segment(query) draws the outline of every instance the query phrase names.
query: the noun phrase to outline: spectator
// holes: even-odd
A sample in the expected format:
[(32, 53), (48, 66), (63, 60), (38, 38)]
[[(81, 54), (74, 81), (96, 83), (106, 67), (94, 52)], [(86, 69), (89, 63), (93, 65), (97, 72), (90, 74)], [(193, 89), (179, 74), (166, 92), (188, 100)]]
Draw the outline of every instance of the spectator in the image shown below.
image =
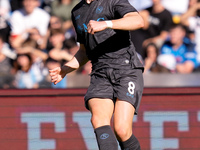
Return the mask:
[(161, 0), (152, 0), (153, 4), (153, 6), (144, 10), (140, 11), (140, 13), (143, 18), (145, 22), (145, 26), (143, 28), (132, 32), (132, 40), (137, 50), (141, 50), (137, 52), (144, 58), (144, 51), (140, 51), (142, 50), (148, 45), (151, 43), (153, 43), (159, 48), (162, 46), (163, 42), (167, 39), (168, 35), (168, 31), (172, 23), (172, 16), (170, 12), (166, 9), (164, 7), (161, 2)]
[(23, 44), (22, 42), (22, 46), (17, 49), (17, 53), (19, 54), (28, 53), (30, 54), (32, 58), (34, 63), (37, 63), (42, 61), (46, 61), (47, 57), (48, 59), (48, 54), (47, 54), (39, 49), (38, 50), (38, 45), (36, 41), (30, 38), (28, 38)]
[(61, 30), (65, 30), (63, 28), (63, 24), (60, 18), (56, 16), (51, 16), (50, 19), (48, 29), (45, 37), (45, 41), (47, 41), (47, 49), (51, 49), (52, 48), (51, 45), (50, 40), (49, 42), (51, 31), (55, 29)]
[(12, 72), (12, 70), (11, 59), (15, 59), (16, 58), (16, 54), (11, 50), (9, 48), (8, 44), (4, 42), (4, 39), (2, 35), (0, 35), (0, 88), (12, 88), (13, 86), (13, 82), (12, 84), (14, 76)]
[[(61, 32), (62, 36), (58, 36), (61, 37), (61, 42), (63, 42), (63, 48), (67, 49), (67, 52), (71, 54), (72, 55), (73, 55), (78, 51), (79, 47), (76, 42), (75, 37), (71, 37), (66, 39), (63, 30), (64, 32), (63, 25), (63, 24), (60, 18), (56, 16), (51, 16), (50, 20), (49, 27), (46, 37), (47, 40), (44, 41), (48, 41), (47, 44), (47, 50), (52, 50), (55, 45), (53, 46), (51, 41), (50, 43), (50, 39), (53, 39), (51, 38), (50, 37), (52, 32)], [(56, 41), (55, 43), (57, 43)], [(60, 43), (59, 41), (58, 43)]]
[(190, 7), (186, 13), (182, 15), (181, 20), (181, 21), (184, 25), (188, 26), (190, 30), (194, 32), (194, 36), (190, 36), (190, 37), (196, 44), (195, 51), (196, 49), (198, 62), (200, 65), (200, 0), (197, 1), (199, 2), (195, 4)]
[[(14, 64), (16, 71), (16, 76), (15, 83), (17, 88), (27, 88), (29, 89), (34, 88), (38, 88), (40, 87), (40, 83), (43, 81), (46, 74), (44, 73), (45, 71), (44, 65), (40, 65), (42, 64), (37, 61), (34, 61), (34, 58), (32, 54), (28, 53), (19, 53), (17, 57), (16, 61)], [(22, 48), (25, 49), (29, 49), (29, 47), (26, 47), (26, 45), (27, 43), (30, 47), (30, 43), (26, 42), (25, 41)], [(28, 52), (30, 50), (24, 50)]]
[(11, 9), (10, 5), (9, 0), (0, 0), (0, 32), (4, 39), (4, 41), (8, 42), (9, 32), (10, 34), (10, 28), (8, 24), (8, 21), (10, 17), (10, 13)]
[(152, 43), (148, 45), (148, 49), (145, 49), (145, 53), (144, 66), (144, 73), (151, 72), (153, 68), (155, 68), (157, 65), (157, 60), (156, 62), (158, 54), (158, 50), (157, 46), (154, 46), (156, 45)]
[(34, 64), (32, 59), (30, 55), (31, 54), (25, 53), (21, 54), (18, 54), (16, 61), (15, 68), (16, 66), (16, 76), (15, 83), (17, 88), (24, 89), (30, 89), (34, 88), (35, 89), (40, 87), (40, 83), (44, 78), (44, 77), (41, 73), (40, 67), (39, 69), (38, 66)]
[[(172, 71), (176, 71), (178, 73), (192, 73), (195, 67), (196, 68), (198, 64), (197, 62), (196, 55), (196, 54), (194, 50), (194, 45), (189, 39), (185, 37), (186, 35), (186, 30), (184, 26), (180, 24), (175, 24), (177, 25), (172, 26), (169, 33), (170, 35), (170, 40), (168, 41), (166, 41), (161, 50), (161, 54), (158, 59), (159, 64), (165, 66)], [(164, 62), (162, 58), (166, 58), (167, 60), (165, 61)]]
[(52, 7), (51, 14), (52, 15), (59, 17), (63, 22), (63, 28), (66, 33), (67, 33), (65, 37), (67, 38), (71, 38), (69, 37), (74, 36), (74, 32), (72, 23), (71, 18), (71, 11), (74, 6), (80, 2), (80, 0), (55, 0), (52, 2), (51, 9)]
[(11, 43), (14, 48), (15, 48), (21, 44), (18, 44), (23, 42), (28, 36), (29, 31), (30, 32), (32, 28), (37, 28), (42, 36), (45, 36), (47, 31), (49, 20), (50, 16), (43, 10), (37, 7), (40, 5), (39, 0), (23, 0), (23, 8), (19, 10), (14, 11), (11, 17)]
[(53, 47), (49, 52), (49, 56), (54, 59), (58, 61), (59, 61), (63, 60), (64, 62), (63, 63), (72, 59), (73, 55), (69, 54), (69, 53), (65, 46), (65, 39), (63, 31), (60, 29), (56, 29), (51, 31), (50, 41)]
[[(19, 60), (16, 61), (15, 66), (17, 73), (17, 75), (16, 82), (17, 80), (20, 84), (21, 85), (17, 84), (17, 88), (19, 85), (19, 88), (38, 88), (40, 87), (40, 83), (43, 81), (47, 71), (45, 70), (44, 63), (48, 57), (48, 55), (35, 47), (37, 47), (37, 42), (34, 40), (30, 38), (28, 38), (21, 46), (21, 47), (17, 49)], [(24, 77), (22, 76), (28, 76), (30, 81), (29, 82), (31, 83), (28, 83), (25, 79), (21, 79)], [(19, 57), (22, 56), (24, 57)], [(29, 63), (28, 61), (29, 59)], [(33, 76), (34, 75), (36, 76)], [(18, 81), (19, 80), (21, 81)]]
[(161, 46), (162, 42), (165, 41), (168, 36), (168, 31), (172, 23), (172, 16), (170, 12), (166, 9), (164, 7), (161, 2), (161, 0), (152, 0), (153, 2), (153, 6), (149, 8), (147, 8), (148, 14), (149, 12), (149, 17), (147, 21), (146, 19), (146, 23), (149, 25), (146, 31), (147, 31), (149, 35), (148, 34), (149, 38), (143, 42), (146, 46), (147, 44), (152, 43), (156, 44), (158, 47)]
[(63, 25), (62, 21), (59, 17), (55, 16), (51, 16), (49, 24), (49, 30), (56, 29), (63, 29)]
[[(76, 40), (72, 37), (69, 39), (65, 39), (63, 30), (59, 29), (53, 29), (52, 31), (51, 29), (51, 34), (49, 39), (49, 43), (50, 41), (52, 47), (48, 47), (51, 48), (47, 51), (49, 51), (49, 57), (61, 63), (61, 65), (62, 65), (73, 58), (73, 57), (79, 49), (79, 47), (75, 41)], [(73, 72), (75, 74), (81, 72), (82, 69), (85, 69), (83, 68), (79, 68), (81, 69)]]
[(30, 28), (29, 34), (29, 38), (37, 42), (37, 47), (36, 48), (43, 50), (45, 50), (47, 45), (47, 40), (45, 36), (42, 36), (37, 28), (32, 28), (31, 30)]

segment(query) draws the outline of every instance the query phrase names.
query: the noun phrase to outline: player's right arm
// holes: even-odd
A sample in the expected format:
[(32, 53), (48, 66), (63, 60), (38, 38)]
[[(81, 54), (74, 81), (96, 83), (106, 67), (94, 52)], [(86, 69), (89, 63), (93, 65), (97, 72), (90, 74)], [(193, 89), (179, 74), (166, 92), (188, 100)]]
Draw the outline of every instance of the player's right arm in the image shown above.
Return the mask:
[(56, 84), (62, 80), (66, 75), (67, 74), (77, 69), (82, 66), (88, 62), (88, 59), (86, 54), (86, 50), (83, 44), (80, 44), (80, 48), (79, 50), (72, 59), (61, 67), (53, 68), (55, 69), (49, 70), (49, 71), (51, 78), (51, 83), (52, 81), (55, 85)]

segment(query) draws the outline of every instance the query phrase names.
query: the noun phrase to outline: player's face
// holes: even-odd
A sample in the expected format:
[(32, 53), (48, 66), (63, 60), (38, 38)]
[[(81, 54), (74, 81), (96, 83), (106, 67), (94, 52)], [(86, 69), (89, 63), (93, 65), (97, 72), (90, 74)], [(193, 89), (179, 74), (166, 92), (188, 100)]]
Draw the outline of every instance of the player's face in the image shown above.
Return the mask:
[(25, 10), (28, 14), (32, 13), (35, 8), (39, 6), (39, 0), (23, 0), (23, 5)]

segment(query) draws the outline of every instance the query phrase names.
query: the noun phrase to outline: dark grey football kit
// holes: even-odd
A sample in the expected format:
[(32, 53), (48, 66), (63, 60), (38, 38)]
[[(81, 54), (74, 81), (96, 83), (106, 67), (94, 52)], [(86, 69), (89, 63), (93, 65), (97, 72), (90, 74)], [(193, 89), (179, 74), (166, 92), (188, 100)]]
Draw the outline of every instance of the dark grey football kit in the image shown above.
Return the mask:
[(92, 67), (91, 80), (90, 85), (85, 96), (85, 102), (87, 110), (88, 108), (88, 101), (92, 98), (107, 98), (112, 99), (114, 103), (117, 98), (121, 100), (126, 101), (132, 104), (136, 109), (135, 113), (137, 114), (141, 99), (143, 90), (143, 78), (142, 74), (143, 70), (143, 66), (137, 56), (134, 46), (130, 40), (130, 35), (129, 31), (115, 30), (109, 28), (99, 32), (97, 32), (93, 35), (87, 32), (87, 25), (90, 20), (101, 21), (111, 20), (116, 19), (122, 18), (126, 14), (130, 12), (138, 12), (127, 0), (96, 0), (89, 4), (88, 4), (83, 0), (72, 9), (72, 19), (77, 35), (77, 40), (80, 44), (84, 44), (86, 49), (86, 53), (89, 59), (92, 63)]

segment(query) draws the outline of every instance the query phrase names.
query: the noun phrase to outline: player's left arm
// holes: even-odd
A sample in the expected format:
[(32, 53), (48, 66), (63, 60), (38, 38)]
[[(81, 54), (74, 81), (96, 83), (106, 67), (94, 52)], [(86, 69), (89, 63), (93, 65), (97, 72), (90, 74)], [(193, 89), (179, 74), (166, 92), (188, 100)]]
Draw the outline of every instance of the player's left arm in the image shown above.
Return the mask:
[(88, 28), (88, 33), (94, 34), (96, 32), (102, 31), (106, 29), (106, 28), (110, 28), (118, 30), (135, 30), (144, 27), (144, 21), (143, 19), (138, 12), (128, 12), (130, 13), (126, 13), (122, 18), (114, 20), (102, 21), (98, 21), (90, 20), (90, 21), (87, 26)]

